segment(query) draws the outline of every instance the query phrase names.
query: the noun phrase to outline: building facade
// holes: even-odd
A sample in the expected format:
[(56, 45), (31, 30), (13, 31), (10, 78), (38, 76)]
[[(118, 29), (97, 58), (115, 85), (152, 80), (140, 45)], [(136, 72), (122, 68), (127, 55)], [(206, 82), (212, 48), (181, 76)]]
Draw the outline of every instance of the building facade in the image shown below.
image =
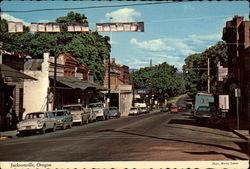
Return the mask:
[[(132, 85), (129, 84), (129, 67), (124, 65), (120, 65), (116, 63), (114, 58), (111, 59), (110, 68), (110, 102), (108, 103), (109, 107), (113, 106), (118, 107), (119, 111), (121, 112), (122, 116), (127, 116), (132, 105), (133, 93), (132, 89)], [(105, 65), (105, 70), (106, 70), (105, 74), (104, 83), (104, 87), (108, 88), (109, 79), (109, 75), (108, 71), (109, 67), (107, 62)]]
[(232, 114), (236, 114), (236, 104), (235, 89), (240, 89), (241, 92), (239, 108), (240, 112), (242, 118), (250, 117), (250, 21), (244, 21), (244, 18), (240, 16), (235, 16), (231, 21), (227, 21), (225, 26), (223, 30), (223, 35), (222, 40), (226, 41), (228, 49), (227, 53), (228, 57), (228, 74), (227, 79), (224, 80), (223, 85), (223, 90), (229, 94), (230, 106), (230, 110)]

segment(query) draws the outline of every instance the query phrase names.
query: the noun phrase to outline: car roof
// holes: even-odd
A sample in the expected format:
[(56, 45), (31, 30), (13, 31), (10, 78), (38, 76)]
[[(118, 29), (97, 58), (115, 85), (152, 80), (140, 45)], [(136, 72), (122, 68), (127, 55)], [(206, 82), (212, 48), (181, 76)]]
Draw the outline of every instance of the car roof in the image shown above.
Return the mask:
[(63, 107), (67, 107), (76, 106), (83, 106), (80, 104), (70, 104), (68, 105), (63, 105)]
[(29, 112), (25, 114), (27, 114), (40, 113), (48, 113), (45, 111), (41, 111), (39, 112)]

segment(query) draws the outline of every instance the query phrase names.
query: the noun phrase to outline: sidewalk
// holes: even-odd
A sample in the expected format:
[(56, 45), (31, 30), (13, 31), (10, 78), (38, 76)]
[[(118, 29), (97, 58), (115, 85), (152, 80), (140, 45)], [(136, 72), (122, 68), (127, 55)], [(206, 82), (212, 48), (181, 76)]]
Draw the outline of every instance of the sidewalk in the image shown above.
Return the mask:
[(250, 133), (250, 127), (249, 129), (250, 125), (248, 119), (249, 118), (241, 118), (239, 124), (239, 129), (237, 129), (237, 121), (236, 117), (235, 117), (231, 115), (230, 114), (226, 121), (226, 123), (227, 127), (231, 129), (233, 133), (237, 135), (243, 139), (248, 140), (250, 140), (249, 131)]
[(0, 141), (7, 140), (7, 139), (16, 137), (18, 133), (17, 130), (9, 130), (11, 131), (6, 131), (0, 132)]

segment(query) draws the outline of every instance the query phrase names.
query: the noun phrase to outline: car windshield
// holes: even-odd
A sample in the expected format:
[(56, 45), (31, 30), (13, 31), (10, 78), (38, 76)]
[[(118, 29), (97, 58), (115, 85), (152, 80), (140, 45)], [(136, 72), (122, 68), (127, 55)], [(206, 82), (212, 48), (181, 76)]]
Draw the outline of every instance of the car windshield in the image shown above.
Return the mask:
[(137, 108), (132, 108), (129, 110), (137, 110)]
[(64, 112), (62, 111), (58, 111), (60, 112), (56, 112), (55, 116), (64, 116)]
[(29, 113), (31, 114), (27, 114), (25, 117), (25, 119), (31, 119), (40, 118), (44, 118), (45, 116), (45, 114), (43, 113)]
[(72, 111), (80, 111), (81, 110), (81, 106), (71, 106), (67, 107), (64, 107), (64, 108), (69, 110)]
[(91, 104), (90, 103), (89, 108), (92, 108), (101, 107), (99, 108), (103, 107), (103, 104)]

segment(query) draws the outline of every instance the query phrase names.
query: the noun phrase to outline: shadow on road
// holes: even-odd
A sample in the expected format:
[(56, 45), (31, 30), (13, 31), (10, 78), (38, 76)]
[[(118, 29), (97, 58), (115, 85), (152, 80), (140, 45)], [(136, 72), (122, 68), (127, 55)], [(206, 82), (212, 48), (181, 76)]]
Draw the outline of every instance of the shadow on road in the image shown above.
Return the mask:
[[(193, 141), (177, 140), (179, 139), (164, 138), (156, 136), (142, 134), (130, 132), (129, 131), (113, 130), (114, 131), (109, 130), (109, 132), (114, 132), (126, 134), (135, 136), (139, 136), (143, 137), (156, 139), (160, 140), (169, 141), (173, 141), (177, 142), (188, 143), (200, 145), (203, 145), (215, 147), (223, 149), (228, 150), (234, 151), (242, 153), (249, 155), (248, 152), (248, 146), (246, 142), (233, 142), (238, 145), (239, 145), (240, 149), (238, 149), (221, 145), (214, 144), (210, 143), (202, 143)], [(249, 160), (246, 158), (241, 158), (244, 160)], [(102, 131), (105, 132), (105, 131), (106, 130)]]
[(205, 152), (184, 152), (187, 153), (197, 155), (215, 155), (215, 154), (219, 155), (223, 155), (227, 158), (233, 160), (246, 160), (246, 159), (232, 155), (233, 154), (222, 153), (214, 151), (209, 151)]
[[(168, 123), (170, 124), (174, 124), (189, 125), (199, 127), (204, 127), (213, 129), (217, 129), (229, 132), (231, 132), (231, 128), (230, 130), (227, 126), (223, 125), (215, 125), (207, 123), (203, 122), (205, 123), (197, 123), (193, 120), (177, 119), (173, 119)], [(204, 132), (203, 130), (194, 129), (174, 126), (168, 126), (166, 127), (178, 128), (188, 130), (202, 132)], [(206, 132), (207, 133), (209, 133), (221, 136), (229, 137), (233, 138), (233, 137), (220, 134), (214, 133), (207, 131)]]

